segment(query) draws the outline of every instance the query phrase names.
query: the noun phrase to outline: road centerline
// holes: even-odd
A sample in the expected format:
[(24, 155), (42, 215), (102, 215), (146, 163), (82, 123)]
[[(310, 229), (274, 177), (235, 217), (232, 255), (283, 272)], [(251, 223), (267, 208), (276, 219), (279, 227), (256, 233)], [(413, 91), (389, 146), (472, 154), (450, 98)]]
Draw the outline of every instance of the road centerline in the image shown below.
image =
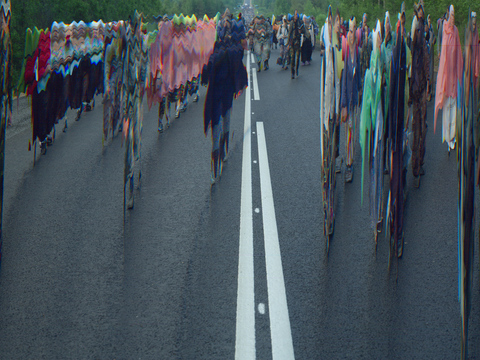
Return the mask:
[(263, 122), (257, 122), (257, 136), (261, 194), (263, 223), (267, 280), (268, 299), (271, 335), (272, 353), (273, 360), (290, 360), (294, 359), (294, 351), (287, 302), (281, 255), (278, 234), (269, 166), (266, 142)]
[(254, 67), (252, 70), (253, 85), (254, 99), (255, 100), (260, 100), (259, 90), (258, 85), (257, 75), (257, 71)]
[[(255, 360), (256, 355), (255, 342), (255, 310), (254, 287), (254, 267), (253, 244), (253, 219), (252, 196), (251, 141), (251, 91), (245, 91), (245, 108), (242, 174), (241, 197), (239, 251), (238, 276), (237, 299), (236, 326), (235, 360)], [(248, 82), (250, 86), (250, 64), (248, 60), (249, 56), (247, 54), (247, 66)]]

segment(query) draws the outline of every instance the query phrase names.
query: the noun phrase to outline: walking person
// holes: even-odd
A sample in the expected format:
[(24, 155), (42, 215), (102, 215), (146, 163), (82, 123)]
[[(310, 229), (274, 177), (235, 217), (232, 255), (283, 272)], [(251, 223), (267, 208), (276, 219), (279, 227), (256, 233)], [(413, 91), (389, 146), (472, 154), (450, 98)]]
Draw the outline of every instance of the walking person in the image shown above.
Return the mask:
[(427, 43), (424, 34), (425, 25), (424, 18), (423, 2), (420, 0), (419, 4), (415, 6), (416, 20), (412, 29), (412, 42), (411, 46), (412, 56), (411, 84), (409, 98), (409, 104), (412, 104), (413, 111), (412, 126), (413, 135), (412, 158), (412, 169), (414, 177), (414, 187), (419, 189), (420, 183), (420, 176), (425, 174), (423, 167), (424, 161), (426, 132), (427, 92), (430, 76), (429, 65), (430, 67), (430, 58), (428, 52)]
[(454, 6), (450, 5), (448, 21), (444, 22), (442, 40), (442, 48), (437, 76), (435, 106), (434, 127), (435, 132), (437, 115), (439, 109), (443, 109), (443, 119), (442, 142), (447, 142), (449, 154), (455, 147), (455, 134), (457, 115), (457, 107), (458, 85), (461, 81), (463, 72), (463, 59), (462, 52), (458, 30), (455, 24), (455, 17)]
[(398, 258), (402, 257), (403, 251), (404, 236), (403, 227), (404, 203), (404, 195), (406, 179), (406, 168), (404, 162), (404, 148), (405, 118), (406, 100), (408, 97), (408, 69), (410, 54), (407, 44), (407, 38), (405, 28), (406, 15), (405, 14), (405, 4), (402, 2), (399, 24), (397, 25), (396, 44), (393, 51), (391, 69), (390, 90), (389, 88), (390, 100), (388, 123), (389, 130), (388, 137), (389, 145), (390, 177), (390, 195), (389, 202), (390, 206), (389, 219), (390, 233), (393, 240), (393, 244), (396, 248), (396, 254)]
[(320, 92), (321, 96), (320, 103), (321, 150), (322, 158), (322, 180), (323, 186), (322, 190), (324, 210), (324, 230), (327, 241), (327, 249), (329, 242), (328, 237), (333, 233), (334, 223), (334, 204), (336, 181), (335, 161), (336, 157), (336, 133), (340, 130), (337, 121), (338, 108), (336, 99), (337, 93), (336, 88), (338, 84), (336, 80), (336, 67), (337, 63), (336, 58), (338, 54), (332, 41), (336, 35), (332, 35), (333, 29), (331, 8), (330, 6), (324, 29), (324, 37), (325, 53), (321, 63), (321, 73)]
[(283, 69), (287, 70), (288, 68), (287, 62), (288, 54), (288, 27), (287, 20), (286, 16), (283, 16), (281, 25), (279, 27), (277, 34), (277, 38), (279, 42), (280, 50), (280, 56), (282, 68)]
[(460, 302), (462, 326), (461, 359), (468, 359), (468, 326), (471, 307), (473, 280), (475, 228), (475, 157), (474, 124), (478, 115), (476, 111), (475, 86), (475, 74), (478, 70), (475, 51), (478, 46), (478, 32), (475, 38), (472, 13), (470, 13), (465, 33), (465, 61), (461, 102), (462, 107), (458, 137), (458, 173), (459, 177), (458, 192), (459, 235), (458, 239), (459, 259), (459, 298)]
[[(370, 163), (370, 207), (373, 220), (373, 225), (375, 244), (377, 244), (378, 233), (380, 232), (383, 218), (382, 212), (383, 206), (383, 185), (384, 169), (383, 164), (384, 120), (382, 106), (382, 87), (383, 63), (381, 57), (381, 46), (383, 42), (381, 28), (381, 24), (378, 19), (376, 27), (372, 32), (373, 51), (370, 60), (370, 67), (365, 72), (361, 114), (360, 121), (360, 143), (362, 151), (362, 159), (361, 198), (363, 203), (363, 184), (365, 163)], [(371, 159), (370, 154), (374, 155)]]
[(335, 62), (336, 60), (335, 69), (335, 79), (336, 101), (336, 122), (337, 130), (335, 133), (335, 173), (341, 173), (342, 159), (339, 155), (340, 133), (340, 108), (341, 88), (341, 84), (344, 65), (344, 62), (342, 58), (342, 42), (343, 36), (341, 30), (341, 19), (340, 14), (337, 7), (334, 23), (334, 31), (332, 37), (332, 44), (334, 48), (335, 52)]
[(303, 40), (301, 48), (301, 61), (302, 65), (310, 65), (312, 54), (312, 47), (313, 31), (313, 27), (311, 23), (311, 19), (307, 18), (306, 14), (303, 17), (303, 22), (305, 30), (304, 33)]
[(356, 125), (358, 114), (359, 94), (361, 85), (360, 82), (360, 74), (358, 70), (360, 64), (355, 35), (356, 22), (353, 16), (349, 22), (349, 31), (347, 35), (347, 45), (344, 63), (344, 69), (342, 79), (341, 96), (342, 120), (345, 124), (346, 129), (345, 133), (346, 137), (346, 160), (345, 181), (348, 183), (352, 181), (353, 177), (354, 143), (355, 125)]
[(299, 16), (296, 9), (293, 19), (291, 21), (289, 30), (288, 41), (290, 49), (291, 76), (292, 80), (295, 78), (295, 72), (298, 78), (298, 71), (300, 59), (301, 36), (304, 32), (304, 24), (300, 21)]
[(429, 57), (429, 85), (427, 91), (427, 101), (431, 101), (433, 89), (434, 89), (433, 83), (434, 75), (434, 47), (436, 43), (436, 38), (431, 21), (430, 14), (427, 18), (426, 33), (426, 37), (428, 49)]

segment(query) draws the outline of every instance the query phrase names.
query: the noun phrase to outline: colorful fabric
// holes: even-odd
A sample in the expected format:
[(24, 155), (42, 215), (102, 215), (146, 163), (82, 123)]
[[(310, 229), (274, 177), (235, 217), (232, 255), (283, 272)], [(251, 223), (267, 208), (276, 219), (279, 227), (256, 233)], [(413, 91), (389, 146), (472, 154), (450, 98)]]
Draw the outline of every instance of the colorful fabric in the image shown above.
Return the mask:
[[(458, 30), (450, 21), (445, 21), (443, 27), (443, 31), (442, 48), (437, 76), (434, 121), (434, 132), (435, 130), (438, 110), (443, 108), (447, 98), (457, 98), (457, 89), (462, 78), (463, 66), (463, 59), (462, 52)], [(447, 141), (450, 139), (444, 137)], [(452, 117), (449, 121), (453, 121)]]

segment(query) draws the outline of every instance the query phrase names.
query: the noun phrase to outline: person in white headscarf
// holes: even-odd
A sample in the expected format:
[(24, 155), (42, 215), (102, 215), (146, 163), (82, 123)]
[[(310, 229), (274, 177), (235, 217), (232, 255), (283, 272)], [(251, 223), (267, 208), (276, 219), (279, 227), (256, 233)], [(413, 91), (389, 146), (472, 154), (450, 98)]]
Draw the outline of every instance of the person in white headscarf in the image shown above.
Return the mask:
[(335, 48), (332, 44), (333, 36), (333, 28), (331, 7), (330, 6), (324, 29), (324, 41), (325, 51), (321, 65), (320, 114), (322, 168), (323, 193), (323, 200), (325, 215), (325, 225), (324, 230), (326, 236), (333, 234), (334, 218), (334, 203), (335, 181), (336, 137), (336, 132), (340, 130), (336, 120), (337, 113), (336, 88), (337, 84), (336, 79), (336, 59), (337, 53)]
[(443, 24), (442, 48), (437, 76), (435, 104), (434, 129), (435, 132), (437, 115), (439, 109), (443, 109), (443, 123), (442, 140), (448, 144), (448, 151), (455, 148), (455, 135), (457, 112), (457, 98), (459, 85), (462, 80), (463, 72), (463, 58), (461, 45), (458, 30), (455, 24), (455, 12), (452, 4), (449, 10), (449, 19)]
[(283, 16), (282, 20), (282, 24), (279, 27), (277, 34), (277, 38), (279, 42), (280, 48), (280, 56), (281, 60), (282, 68), (283, 69), (287, 70), (288, 68), (287, 62), (288, 54), (288, 30), (287, 17)]

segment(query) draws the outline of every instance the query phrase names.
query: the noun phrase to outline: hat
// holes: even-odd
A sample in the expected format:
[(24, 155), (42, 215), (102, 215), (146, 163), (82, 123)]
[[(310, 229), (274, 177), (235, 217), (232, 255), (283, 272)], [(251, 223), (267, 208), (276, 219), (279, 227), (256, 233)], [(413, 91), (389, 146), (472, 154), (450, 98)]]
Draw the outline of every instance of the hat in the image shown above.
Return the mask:
[(476, 18), (477, 15), (475, 11), (474, 13), (472, 10), (471, 15), (471, 17), (474, 18)]

